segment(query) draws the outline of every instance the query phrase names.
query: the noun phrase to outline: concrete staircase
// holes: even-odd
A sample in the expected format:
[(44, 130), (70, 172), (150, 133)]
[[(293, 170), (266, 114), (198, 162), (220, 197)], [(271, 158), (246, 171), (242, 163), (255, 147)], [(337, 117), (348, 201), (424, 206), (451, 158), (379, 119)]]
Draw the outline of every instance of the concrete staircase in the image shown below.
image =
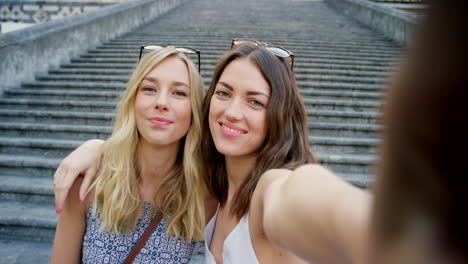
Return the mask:
[[(400, 47), (379, 34), (338, 14), (321, 1), (291, 0), (228, 1), (193, 0), (162, 17), (134, 31), (91, 49), (57, 68), (50, 69), (47, 73), (37, 74), (34, 81), (24, 82), (18, 87), (8, 87), (0, 101), (0, 242), (3, 248), (0, 254), (9, 258), (0, 258), (0, 263), (47, 263), (57, 219), (54, 208), (52, 176), (61, 159), (86, 139), (97, 138), (104, 139), (110, 135), (116, 99), (125, 86), (132, 69), (138, 58), (139, 46), (143, 44), (169, 44), (175, 46), (187, 46), (201, 50), (203, 76), (207, 87), (217, 59), (230, 48), (230, 39), (240, 37), (250, 38), (282, 45), (296, 54), (295, 73), (309, 116), (310, 140), (312, 149), (322, 163), (347, 180), (359, 186), (365, 187), (372, 183), (373, 176), (372, 163), (376, 160), (375, 147), (378, 142), (380, 97), (384, 94), (384, 85), (389, 71), (398, 61), (397, 57), (403, 53)], [(197, 255), (191, 263), (201, 263), (201, 255)]]

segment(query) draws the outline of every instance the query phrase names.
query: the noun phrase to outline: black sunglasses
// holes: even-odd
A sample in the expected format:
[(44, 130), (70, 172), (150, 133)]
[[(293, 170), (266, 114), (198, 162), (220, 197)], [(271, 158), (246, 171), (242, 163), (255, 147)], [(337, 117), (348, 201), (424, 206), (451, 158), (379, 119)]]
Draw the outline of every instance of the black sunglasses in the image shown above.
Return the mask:
[(231, 45), (231, 49), (235, 46), (237, 46), (246, 43), (250, 43), (255, 45), (258, 46), (264, 47), (269, 51), (275, 55), (279, 57), (286, 58), (291, 58), (291, 69), (293, 72), (294, 58), (294, 53), (280, 46), (276, 45), (249, 39), (241, 38), (237, 38), (239, 39), (233, 39)]
[[(198, 68), (199, 72), (201, 72), (201, 68), (200, 51), (191, 48), (185, 47), (174, 47), (177, 51), (182, 52), (188, 54), (197, 54), (198, 60)], [(149, 50), (157, 50), (163, 48), (169, 47), (170, 46), (158, 45), (143, 45), (140, 47), (139, 60), (140, 61), (144, 50), (146, 49)]]

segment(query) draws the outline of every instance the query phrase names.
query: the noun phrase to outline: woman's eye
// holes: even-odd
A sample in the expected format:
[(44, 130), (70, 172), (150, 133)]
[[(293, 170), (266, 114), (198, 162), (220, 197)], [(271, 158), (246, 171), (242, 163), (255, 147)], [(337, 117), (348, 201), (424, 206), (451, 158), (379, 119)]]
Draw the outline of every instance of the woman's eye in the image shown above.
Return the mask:
[(182, 91), (181, 91), (175, 91), (174, 94), (178, 96), (183, 96), (184, 97), (188, 95), (184, 92)]
[(264, 107), (264, 104), (256, 100), (252, 100), (249, 102), (255, 106)]
[(229, 94), (227, 92), (223, 91), (216, 91), (216, 94), (222, 96), (228, 96)]
[(142, 90), (148, 92), (154, 92), (157, 90), (155, 88), (151, 87), (143, 87)]

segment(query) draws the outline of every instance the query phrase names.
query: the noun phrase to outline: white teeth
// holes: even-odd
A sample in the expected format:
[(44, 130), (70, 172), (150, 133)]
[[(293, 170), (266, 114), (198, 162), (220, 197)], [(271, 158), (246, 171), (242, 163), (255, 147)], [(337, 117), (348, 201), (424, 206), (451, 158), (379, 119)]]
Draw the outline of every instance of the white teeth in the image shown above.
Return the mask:
[(242, 131), (236, 130), (232, 128), (228, 127), (224, 125), (223, 126), (224, 128), (232, 132), (240, 134), (242, 133)]

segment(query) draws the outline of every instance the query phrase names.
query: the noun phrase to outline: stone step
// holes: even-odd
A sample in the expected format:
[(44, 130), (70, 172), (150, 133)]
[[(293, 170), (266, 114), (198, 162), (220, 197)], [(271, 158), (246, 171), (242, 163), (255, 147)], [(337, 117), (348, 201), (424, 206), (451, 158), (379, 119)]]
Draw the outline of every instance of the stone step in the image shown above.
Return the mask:
[(55, 68), (49, 69), (48, 73), (52, 75), (92, 75), (113, 76), (115, 75), (120, 76), (130, 76), (132, 72), (132, 68), (124, 69), (112, 69), (111, 65), (108, 66), (110, 67), (106, 69), (86, 68)]
[(131, 76), (119, 75), (108, 75), (110, 76), (104, 75), (57, 75), (41, 74), (37, 74), (35, 79), (38, 81), (45, 81), (58, 82), (63, 81), (86, 82), (105, 82), (122, 83), (126, 84)]
[[(397, 62), (399, 60), (393, 56), (375, 55), (354, 53), (334, 52), (309, 52), (307, 53), (295, 54), (295, 62), (306, 62), (312, 59), (329, 59), (352, 60), (361, 60), (365, 59), (367, 61)], [(125, 53), (88, 53), (80, 55), (79, 58), (86, 59), (111, 59), (128, 60), (133, 61), (138, 60), (139, 52)], [(210, 63), (214, 60), (218, 60), (225, 52), (224, 50), (219, 52), (213, 53), (209, 52), (205, 52), (200, 56), (202, 62)], [(198, 57), (195, 55), (189, 55), (193, 60)]]
[(297, 81), (297, 85), (300, 90), (306, 88), (310, 89), (331, 90), (346, 90), (351, 92), (358, 91), (374, 91), (380, 92), (387, 87), (381, 84), (377, 84), (359, 83), (359, 84), (344, 82), (318, 81)]
[(2, 239), (0, 242), (0, 256), (3, 256), (0, 260), (0, 264), (26, 264), (31, 263), (42, 264), (46, 264), (50, 263), (50, 259), (52, 248), (52, 241), (44, 242), (29, 241), (13, 240), (8, 240)]
[(309, 121), (309, 135), (313, 137), (323, 136), (324, 137), (340, 137), (363, 138), (375, 138), (377, 134), (381, 132), (382, 127), (380, 125), (372, 124), (361, 124), (343, 123), (321, 122), (313, 122)]
[[(313, 54), (324, 54), (347, 55), (358, 55), (372, 57), (379, 57), (394, 58), (397, 56), (402, 55), (401, 52), (389, 51), (385, 51), (370, 49), (357, 49), (355, 48), (351, 49), (330, 48), (322, 46), (312, 46), (314, 47), (304, 48), (300, 49), (300, 54), (295, 54), (296, 56), (301, 57), (306, 57), (313, 56)], [(97, 48), (89, 49), (87, 51), (87, 56), (100, 55), (117, 55), (119, 56), (124, 54), (127, 55), (138, 56), (140, 51), (140, 45), (131, 45), (127, 46), (98, 46)], [(205, 54), (210, 55), (217, 55), (218, 57), (226, 52), (226, 48), (230, 48), (224, 44), (220, 46), (198, 46), (201, 48), (199, 50), (203, 58)], [(178, 42), (173, 45), (177, 46)]]
[[(336, 69), (324, 69), (310, 68), (308, 69), (295, 69), (295, 74), (297, 79), (303, 79), (305, 74), (306, 75), (310, 74), (315, 75), (328, 75), (339, 76), (362, 77), (374, 77), (387, 78), (388, 73), (380, 71), (366, 71), (364, 70), (360, 71), (356, 70)], [(115, 75), (122, 76), (130, 76), (132, 71), (131, 68), (127, 69), (112, 69), (110, 65), (108, 66), (111, 68), (104, 68), (100, 69), (92, 68), (54, 68), (49, 70), (48, 73), (52, 75), (98, 75), (111, 76)], [(212, 71), (202, 71), (202, 75), (206, 76), (212, 74)]]
[[(267, 38), (273, 38), (277, 39), (283, 37), (286, 41), (290, 36), (297, 40), (301, 39), (295, 36), (303, 37), (307, 34), (309, 38), (304, 38), (304, 43), (310, 40), (329, 41), (336, 41), (343, 42), (350, 41), (362, 43), (383, 44), (384, 35), (379, 33), (374, 33), (372, 37), (369, 36), (369, 32), (364, 28), (364, 30), (348, 32), (342, 29), (339, 30), (335, 27), (319, 32), (308, 24), (304, 23), (298, 27), (299, 25), (290, 22), (288, 26), (284, 25), (281, 29), (277, 27), (272, 28), (270, 22), (260, 22), (260, 24), (240, 25), (238, 19), (234, 21), (230, 21), (229, 25), (223, 23), (214, 25), (209, 23), (195, 26), (191, 24), (198, 24), (198, 21), (187, 21), (187, 26), (180, 27), (172, 25), (162, 25), (157, 28), (146, 28), (137, 32), (143, 34), (153, 35), (157, 34), (166, 36), (172, 33), (180, 33), (190, 31), (199, 32), (204, 35), (213, 31), (221, 31), (226, 34), (212, 37), (223, 38), (229, 35), (229, 42), (233, 38), (247, 38), (265, 40), (271, 43)], [(326, 21), (326, 18), (321, 17), (320, 20), (312, 24), (323, 24), (334, 23), (334, 21)], [(284, 14), (276, 13), (276, 19), (279, 17), (283, 18)], [(258, 13), (264, 12), (265, 9), (255, 11)], [(281, 18), (281, 22), (286, 21)], [(157, 41), (157, 38), (152, 39)], [(211, 14), (207, 16), (211, 17)]]
[(310, 89), (301, 89), (299, 90), (304, 100), (305, 99), (315, 98), (326, 99), (341, 99), (346, 98), (354, 100), (358, 99), (359, 100), (370, 100), (372, 101), (379, 100), (383, 97), (383, 93), (374, 91), (351, 91), (343, 89), (344, 90), (318, 90), (308, 88)]
[(0, 137), (0, 155), (21, 155), (36, 156), (56, 158), (63, 158), (65, 157), (82, 143), (83, 143), (83, 140), (71, 140), (43, 138), (31, 138), (9, 137)]
[(376, 147), (380, 140), (373, 138), (362, 138), (340, 137), (313, 136), (309, 136), (309, 142), (310, 142), (312, 151), (319, 156), (324, 155), (337, 155), (335, 154), (344, 155), (376, 155)]
[[(395, 53), (381, 53), (369, 51), (356, 50), (354, 51), (348, 50), (344, 51), (328, 50), (318, 50), (313, 49), (308, 51), (301, 50), (300, 52), (295, 52), (295, 63), (306, 63), (312, 60), (332, 60), (355, 61), (379, 61), (386, 62), (386, 64), (394, 64), (399, 61), (401, 54)], [(86, 53), (82, 53), (78, 58), (85, 59), (91, 59), (95, 58), (104, 59), (119, 59), (127, 62), (137, 62), (139, 54), (140, 46), (132, 46), (124, 47), (119, 46), (115, 47), (103, 47), (96, 50), (91, 50)], [(203, 63), (208, 64), (213, 64), (227, 52), (229, 51), (229, 48), (223, 47), (222, 48), (214, 47), (211, 49), (200, 49), (200, 58)], [(197, 61), (199, 57), (195, 54), (187, 54), (192, 60)], [(144, 55), (150, 51), (145, 50)]]
[(348, 173), (338, 173), (337, 175), (346, 181), (360, 188), (367, 189), (371, 189), (375, 180), (375, 177), (371, 174)]
[(51, 242), (53, 239), (57, 222), (57, 216), (55, 212), (55, 207), (53, 203), (49, 204), (25, 203), (6, 201), (0, 201), (0, 239), (7, 239), (37, 241)]
[[(84, 81), (101, 82), (118, 82), (127, 83), (130, 77), (129, 75), (98, 75), (90, 74), (92, 75), (70, 74), (36, 74), (36, 81), (75, 81), (80, 82)], [(326, 81), (353, 83), (380, 84), (386, 81), (388, 79), (379, 77), (366, 77), (358, 76), (360, 77), (348, 76), (325, 75), (311, 74), (297, 74), (297, 82), (304, 81)], [(210, 72), (202, 72), (202, 76), (209, 77)], [(205, 81), (208, 82), (209, 78)]]
[[(243, 26), (252, 28), (257, 30), (247, 30), (240, 35), (236, 32), (221, 30), (212, 30), (220, 26), (231, 26), (236, 27), (241, 25), (232, 25), (232, 20), (224, 25), (213, 24), (212, 18), (221, 19), (220, 22), (227, 18), (225, 13), (219, 12), (217, 17), (212, 16), (208, 16), (208, 20), (201, 22), (202, 18), (196, 17), (196, 23), (185, 24), (186, 20), (176, 26), (176, 20), (172, 20), (169, 24), (161, 23), (157, 23), (159, 27), (155, 30), (153, 22), (134, 31), (129, 32), (118, 37), (115, 39), (125, 39), (135, 37), (164, 37), (170, 39), (198, 39), (202, 36), (209, 37), (211, 41), (221, 38), (225, 38), (229, 39), (238, 37), (249, 38), (256, 37), (263, 41), (276, 40), (297, 42), (302, 43), (309, 42), (324, 42), (321, 38), (314, 37), (313, 31), (321, 34), (330, 31), (330, 25), (339, 22), (351, 22), (347, 19), (343, 20), (341, 16), (330, 15), (329, 10), (325, 10), (326, 15), (324, 16), (313, 11), (318, 10), (323, 11), (323, 3), (315, 3), (314, 7), (321, 5), (318, 9), (312, 8), (310, 4), (306, 12), (314, 16), (307, 19), (316, 18), (328, 24), (321, 30), (305, 28), (299, 32), (295, 31), (293, 33), (281, 30), (277, 29), (286, 29), (293, 25), (299, 25), (294, 22), (299, 22), (300, 26), (308, 26), (308, 20), (304, 23), (293, 18), (285, 24), (283, 20), (277, 21), (272, 21), (269, 19), (276, 19), (277, 14), (286, 14), (281, 12), (269, 17), (266, 22), (264, 17), (255, 17), (262, 26), (261, 28), (254, 28), (250, 22), (244, 24)], [(347, 33), (345, 37), (351, 37), (351, 39), (344, 39), (339, 36), (334, 35), (334, 40), (327, 40), (336, 43), (347, 42), (372, 43), (383, 44), (387, 43), (387, 47), (392, 47), (397, 45), (394, 43), (389, 43), (388, 39), (381, 33), (370, 31), (366, 28), (357, 26), (351, 21), (352, 32), (360, 36), (357, 38), (350, 32), (350, 28), (337, 28), (336, 25), (331, 27), (340, 33)], [(265, 9), (264, 4), (260, 4), (256, 7), (257, 11), (261, 11)], [(238, 11), (245, 12), (245, 5), (241, 4)], [(297, 12), (297, 10), (289, 10), (287, 11)], [(235, 21), (238, 17), (232, 17)], [(259, 13), (253, 12), (255, 16)], [(289, 5), (291, 3), (285, 2)], [(296, 5), (302, 3), (295, 3)]]
[[(117, 38), (104, 43), (97, 47), (109, 46), (113, 47), (118, 46), (138, 47), (142, 45), (150, 45), (154, 44), (165, 45), (162, 43), (153, 43), (157, 40), (164, 41), (168, 44), (181, 44), (185, 45), (190, 44), (197, 47), (213, 46), (222, 48), (225, 47), (229, 49), (231, 45), (231, 37), (223, 37), (209, 38), (203, 32), (196, 38), (185, 38), (185, 36), (178, 38), (167, 37), (165, 34), (156, 34), (158, 35), (148, 34), (128, 35), (121, 38)], [(401, 47), (395, 45), (393, 46), (386, 42), (379, 41), (375, 42), (365, 40), (359, 41), (332, 41), (302, 40), (295, 41), (280, 39), (273, 39), (264, 40), (275, 44), (287, 47), (293, 46), (302, 50), (312, 50), (316, 47), (324, 47), (336, 50), (342, 49), (359, 50), (385, 51), (399, 53), (401, 52)]]
[(0, 98), (0, 108), (15, 109), (25, 109), (48, 110), (57, 110), (80, 111), (103, 112), (112, 112), (116, 106), (116, 102), (104, 101), (92, 101), (70, 100), (51, 100), (29, 99), (22, 99)]
[[(354, 64), (332, 63), (319, 63), (305, 62), (302, 67), (295, 67), (295, 72), (306, 73), (309, 71), (312, 71), (321, 69), (324, 71), (328, 70), (357, 71), (372, 71), (386, 73), (392, 69), (390, 66), (355, 65)], [(81, 63), (76, 62), (72, 63), (65, 63), (60, 65), (61, 69), (96, 69), (115, 70), (122, 69), (131, 71), (134, 65), (126, 63), (101, 63), (97, 64), (93, 63)], [(202, 72), (205, 70), (213, 73), (214, 66), (210, 65), (202, 64)]]
[(304, 97), (303, 101), (307, 109), (308, 108), (324, 110), (331, 110), (354, 111), (373, 111), (377, 109), (382, 105), (378, 100), (364, 100), (360, 99), (352, 98), (348, 100), (342, 99), (317, 99), (308, 97)]
[(8, 201), (20, 204), (28, 203), (43, 204), (54, 204), (53, 179), (52, 177), (40, 177), (18, 176), (7, 176), (1, 175), (0, 178), (2, 180), (0, 183), (0, 201)]
[(320, 164), (322, 164), (330, 169), (338, 175), (343, 174), (351, 174), (374, 175), (373, 166), (376, 160), (376, 155), (367, 155), (359, 154), (361, 155), (350, 154), (332, 154), (324, 156), (320, 155), (317, 155), (317, 158)]
[[(341, 56), (337, 56), (333, 57), (327, 57), (323, 58), (319, 57), (312, 57), (305, 61), (300, 60), (295, 64), (294, 68), (300, 68), (307, 67), (309, 63), (319, 63), (342, 64), (348, 64), (365, 65), (376, 66), (389, 67), (393, 64), (397, 62), (396, 60), (387, 60), (379, 58), (366, 58), (360, 57), (352, 58), (348, 58)], [(90, 58), (72, 58), (69, 62), (76, 63), (118, 63), (132, 65), (136, 65), (138, 58), (100, 58), (92, 57)], [(211, 58), (213, 59), (206, 58), (202, 58), (201, 62), (203, 66), (204, 65), (215, 65), (219, 58)]]
[(62, 159), (46, 158), (30, 156), (10, 155), (6, 155), (0, 154), (0, 175), (17, 176), (32, 177), (30, 178), (39, 177), (47, 177), (51, 178), (53, 175), (61, 160)]
[[(354, 57), (358, 56), (363, 57), (377, 57), (394, 60), (398, 58), (402, 54), (394, 52), (386, 52), (370, 50), (363, 50), (359, 49), (351, 50), (341, 50), (319, 47), (314, 47), (307, 49), (300, 49), (300, 53), (295, 53), (298, 59), (303, 59), (311, 57), (324, 56), (349, 56)], [(89, 50), (80, 56), (87, 57), (101, 56), (106, 57), (124, 57), (133, 58), (138, 57), (140, 50), (140, 45), (130, 45), (126, 46), (104, 46)], [(195, 49), (199, 50), (202, 58), (220, 58), (225, 52), (229, 51), (230, 47), (223, 45), (221, 46), (214, 46), (192, 47)], [(294, 52), (294, 46), (284, 46)], [(187, 54), (191, 57), (197, 57), (196, 54)], [(149, 52), (147, 49), (143, 52)], [(174, 44), (176, 46), (180, 45)]]
[(102, 101), (117, 102), (118, 98), (122, 93), (121, 91), (92, 91), (74, 90), (76, 89), (70, 90), (44, 89), (24, 90), (16, 89), (8, 89), (4, 91), (5, 98), (10, 99), (31, 99), (47, 101), (50, 100), (74, 100), (97, 101)]
[(311, 122), (316, 122), (341, 123), (346, 123), (369, 124), (374, 124), (378, 123), (382, 116), (381, 112), (375, 111), (355, 111), (327, 110), (321, 110), (309, 107), (306, 111), (308, 115), (308, 120)]
[(42, 124), (20, 123), (10, 123), (2, 122), (0, 125), (0, 137), (25, 137), (62, 139), (73, 140), (84, 140), (96, 138), (105, 139), (111, 134), (112, 130), (111, 126), (72, 125), (54, 124)]
[[(102, 82), (84, 82), (86, 81), (78, 82), (56, 81), (28, 81), (21, 84), (22, 88), (35, 88), (60, 89), (72, 89), (91, 90), (95, 91), (97, 90), (112, 89), (121, 91), (126, 88), (126, 84), (121, 82), (110, 83)], [(341, 90), (345, 89), (349, 91), (381, 91), (382, 89), (386, 89), (386, 87), (380, 84), (372, 84), (362, 83), (358, 84), (342, 82), (329, 82), (321, 81), (323, 82), (313, 81), (298, 81), (297, 84), (299, 89), (312, 88), (310, 89), (337, 90)]]
[(111, 126), (114, 115), (113, 113), (95, 113), (83, 112), (61, 111), (30, 110), (1, 109), (0, 110), (0, 122), (11, 123), (15, 122), (26, 123), (53, 124), (85, 125), (98, 126)]

